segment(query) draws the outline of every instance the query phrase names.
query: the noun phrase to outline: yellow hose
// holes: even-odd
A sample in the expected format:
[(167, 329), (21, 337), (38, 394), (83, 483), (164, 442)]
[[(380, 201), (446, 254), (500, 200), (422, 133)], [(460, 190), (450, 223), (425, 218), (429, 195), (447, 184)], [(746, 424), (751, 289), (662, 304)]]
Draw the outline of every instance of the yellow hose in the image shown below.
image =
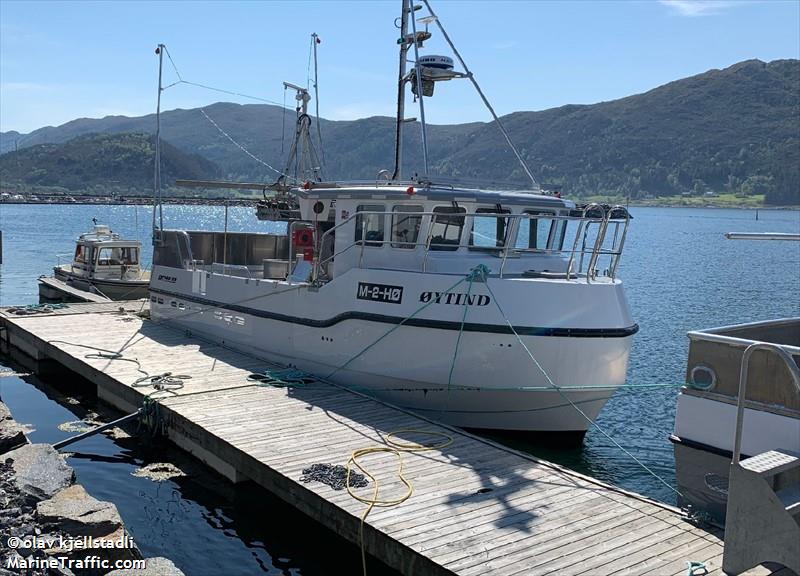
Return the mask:
[[(358, 449), (353, 451), (346, 465), (347, 470), (346, 483), (347, 490), (351, 497), (368, 505), (361, 517), (359, 533), (362, 559), (363, 575), (367, 576), (365, 547), (364, 542), (364, 525), (367, 517), (374, 507), (389, 507), (396, 506), (410, 498), (414, 491), (412, 483), (403, 476), (404, 463), (402, 455), (403, 452), (418, 452), (441, 449), (451, 445), (454, 441), (452, 437), (442, 432), (428, 430), (402, 429), (390, 433), (384, 438), (386, 446), (376, 446)], [(390, 499), (379, 499), (379, 483), (375, 477), (359, 463), (358, 459), (369, 454), (388, 453), (396, 456), (398, 462), (397, 475), (407, 490), (402, 496)], [(371, 480), (374, 486), (372, 497), (368, 498), (360, 496), (353, 492), (350, 485), (350, 477), (353, 466)], [(434, 444), (422, 444), (414, 442), (401, 442), (392, 438), (403, 433), (423, 434), (443, 438), (441, 442)]]

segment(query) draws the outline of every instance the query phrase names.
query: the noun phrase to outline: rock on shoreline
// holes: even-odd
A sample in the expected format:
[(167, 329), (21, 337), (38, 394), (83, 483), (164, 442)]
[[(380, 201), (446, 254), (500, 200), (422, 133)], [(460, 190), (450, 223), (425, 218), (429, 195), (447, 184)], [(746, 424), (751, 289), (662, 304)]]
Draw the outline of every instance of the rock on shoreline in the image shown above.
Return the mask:
[[(6, 406), (0, 401), (0, 535), (0, 576), (24, 574), (28, 576), (183, 576), (182, 572), (166, 558), (147, 559), (147, 568), (134, 570), (102, 568), (93, 564), (83, 567), (73, 562), (94, 557), (109, 561), (111, 567), (116, 560), (140, 560), (142, 555), (129, 536), (115, 505), (94, 498), (75, 482), (74, 471), (54, 448), (47, 444), (28, 444), (21, 428), (11, 417)], [(89, 549), (68, 549), (75, 540), (79, 541), (120, 542), (125, 546), (110, 547), (103, 545)], [(73, 561), (72, 568), (63, 565), (47, 566), (47, 560), (63, 557)], [(20, 562), (29, 567), (19, 571)], [(46, 546), (37, 545), (46, 542)]]
[(1, 454), (27, 443), (23, 428), (13, 420), (7, 407), (0, 401), (0, 454)]

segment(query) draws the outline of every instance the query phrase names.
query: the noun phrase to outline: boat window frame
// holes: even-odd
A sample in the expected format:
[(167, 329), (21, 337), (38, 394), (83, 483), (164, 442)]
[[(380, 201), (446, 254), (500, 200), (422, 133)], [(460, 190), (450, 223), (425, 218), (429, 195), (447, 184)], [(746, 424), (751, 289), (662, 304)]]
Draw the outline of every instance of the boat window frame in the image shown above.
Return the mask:
[[(356, 244), (372, 248), (380, 248), (386, 245), (386, 204), (358, 204), (356, 208), (354, 239)], [(379, 239), (375, 238), (368, 240), (361, 238), (361, 233), (363, 228), (362, 221), (366, 216), (367, 222), (374, 218), (380, 223), (380, 231), (381, 235)], [(366, 211), (369, 214), (358, 214)], [(367, 234), (371, 230), (366, 230)], [(381, 214), (376, 213), (381, 211)]]
[(86, 264), (89, 253), (90, 252), (89, 247), (84, 244), (78, 243), (76, 246), (75, 252), (73, 258), (74, 263), (81, 264)]
[[(428, 251), (458, 251), (461, 247), (468, 214), (465, 207), (451, 204), (435, 206), (432, 210), (433, 214), (430, 218), (430, 222), (428, 234)], [(458, 239), (456, 244), (442, 243), (434, 243), (434, 233), (440, 217), (436, 214), (440, 214), (449, 219), (461, 219), (461, 221)], [(446, 233), (450, 223), (445, 224), (444, 233)], [(451, 214), (459, 214), (460, 216), (448, 216)], [(445, 236), (441, 236), (442, 240), (445, 240)], [(446, 209), (451, 212), (445, 212)]]
[[(94, 258), (94, 262), (95, 266), (139, 266), (139, 251), (138, 247), (132, 246), (99, 246), (97, 250), (95, 250), (96, 254)], [(119, 259), (115, 262), (110, 262), (111, 258), (107, 258), (105, 263), (101, 262), (104, 251), (111, 251), (112, 255), (114, 250), (119, 250)], [(130, 251), (135, 255), (135, 259), (126, 259), (125, 254)]]
[[(508, 244), (512, 226), (512, 220), (509, 216), (501, 219), (501, 215), (509, 215), (513, 213), (509, 208), (505, 208), (498, 204), (493, 206), (488, 206), (478, 207), (471, 215), (471, 227), (469, 231), (468, 250), (473, 251), (501, 252)], [(483, 246), (473, 244), (475, 231), (475, 222), (476, 218), (491, 218), (493, 214), (496, 221), (495, 234), (495, 246)], [(502, 241), (498, 240), (501, 226), (503, 230)]]
[[(527, 208), (522, 210), (521, 214), (533, 216), (538, 216), (534, 219), (528, 218), (523, 219), (518, 226), (513, 248), (516, 250), (522, 250), (544, 252), (555, 250), (560, 250), (566, 230), (565, 226), (561, 225), (558, 219), (560, 213), (556, 210), (532, 208)], [(545, 241), (544, 246), (538, 246), (538, 236), (539, 226), (541, 222), (538, 217), (549, 217), (550, 224)], [(526, 246), (519, 246), (520, 235), (524, 221), (528, 221), (528, 237), (526, 242)], [(560, 239), (558, 248), (553, 248), (556, 230), (559, 225), (561, 228)], [(531, 246), (531, 239), (536, 239), (534, 246)]]
[[(392, 206), (391, 218), (390, 237), (391, 247), (406, 250), (414, 250), (418, 245), (420, 233), (423, 227), (425, 207), (420, 204), (396, 204)], [(417, 218), (416, 228), (412, 238), (407, 238), (404, 240), (400, 240), (395, 237), (396, 224), (396, 215), (406, 213), (405, 219)]]

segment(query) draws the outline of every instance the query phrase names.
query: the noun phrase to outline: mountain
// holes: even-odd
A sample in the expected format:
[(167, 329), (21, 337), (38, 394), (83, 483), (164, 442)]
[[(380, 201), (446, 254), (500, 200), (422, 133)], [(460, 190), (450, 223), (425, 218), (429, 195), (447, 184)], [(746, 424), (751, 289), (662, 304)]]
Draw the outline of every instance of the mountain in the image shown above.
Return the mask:
[[(638, 95), (590, 105), (569, 105), (538, 112), (515, 112), (500, 119), (540, 182), (561, 186), (567, 195), (616, 194), (634, 198), (715, 192), (767, 195), (767, 201), (777, 204), (800, 204), (800, 60), (779, 60), (767, 63), (751, 59), (721, 70), (714, 70), (670, 83)], [(274, 168), (281, 169), (291, 140), (295, 114), (274, 106), (219, 103), (200, 109), (170, 111), (162, 114), (162, 137), (181, 151), (199, 155), (219, 165), (225, 179), (274, 182), (277, 173), (245, 154), (224, 133)], [(474, 178), (525, 181), (524, 174), (494, 123), (429, 126), (430, 173)], [(326, 179), (373, 179), (380, 169), (393, 167), (394, 120), (384, 116), (350, 121), (321, 121)], [(137, 118), (115, 117), (76, 120), (58, 127), (42, 128), (24, 136), (16, 135), (19, 146), (66, 142), (85, 133), (154, 132), (155, 118), (151, 115)], [(405, 174), (421, 169), (419, 127), (408, 124), (404, 160)], [(0, 133), (0, 150), (13, 149), (12, 135)], [(435, 97), (446, 98), (443, 90)]]
[[(80, 136), (62, 144), (39, 144), (0, 156), (0, 181), (5, 185), (11, 184), (32, 187), (59, 187), (71, 191), (96, 191), (104, 194), (115, 193), (130, 194), (152, 190), (155, 152), (154, 147), (155, 137), (146, 134), (124, 133)], [(220, 169), (212, 162), (200, 156), (187, 154), (166, 142), (162, 142), (162, 177), (166, 183), (178, 177), (197, 179), (214, 179), (220, 176)]]

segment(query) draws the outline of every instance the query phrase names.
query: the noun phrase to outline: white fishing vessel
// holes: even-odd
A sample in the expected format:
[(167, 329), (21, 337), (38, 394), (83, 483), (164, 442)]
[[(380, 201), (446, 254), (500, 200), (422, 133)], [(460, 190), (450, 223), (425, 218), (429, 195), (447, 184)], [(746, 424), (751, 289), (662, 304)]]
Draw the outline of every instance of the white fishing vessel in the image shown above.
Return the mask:
[[(460, 77), (476, 82), (453, 47), (465, 72), (454, 72), (452, 58), (435, 56), (424, 59), (416, 53), (431, 32), (418, 30), (410, 2), (403, 0), (395, 170), (381, 172), (372, 183), (320, 182), (311, 169), (296, 186), (274, 186), (279, 193), (274, 216), (288, 221), (286, 234), (269, 234), (166, 230), (154, 211), (154, 264), (150, 287), (151, 317), (241, 350), (350, 386), (436, 419), (468, 428), (554, 432), (581, 438), (606, 401), (625, 380), (631, 341), (638, 328), (630, 313), (617, 272), (629, 221), (627, 210), (593, 205), (579, 208), (571, 201), (543, 193), (532, 177), (528, 191), (489, 190), (426, 176), (405, 178), (401, 175), (405, 92), (409, 86), (416, 95), (431, 95), (436, 82)], [(418, 97), (425, 169), (428, 173), (423, 98)], [(409, 49), (416, 54), (411, 72), (405, 72)], [(433, 12), (419, 22), (441, 26)], [(530, 172), (512, 145), (526, 173)]]
[(100, 225), (95, 222), (92, 229), (78, 237), (74, 253), (69, 264), (59, 264), (53, 268), (53, 278), (39, 278), (40, 299), (44, 301), (59, 301), (81, 299), (79, 291), (110, 300), (129, 300), (146, 298), (150, 279), (149, 271), (142, 269), (140, 263), (141, 243), (134, 240), (125, 240), (115, 233), (106, 225)]

